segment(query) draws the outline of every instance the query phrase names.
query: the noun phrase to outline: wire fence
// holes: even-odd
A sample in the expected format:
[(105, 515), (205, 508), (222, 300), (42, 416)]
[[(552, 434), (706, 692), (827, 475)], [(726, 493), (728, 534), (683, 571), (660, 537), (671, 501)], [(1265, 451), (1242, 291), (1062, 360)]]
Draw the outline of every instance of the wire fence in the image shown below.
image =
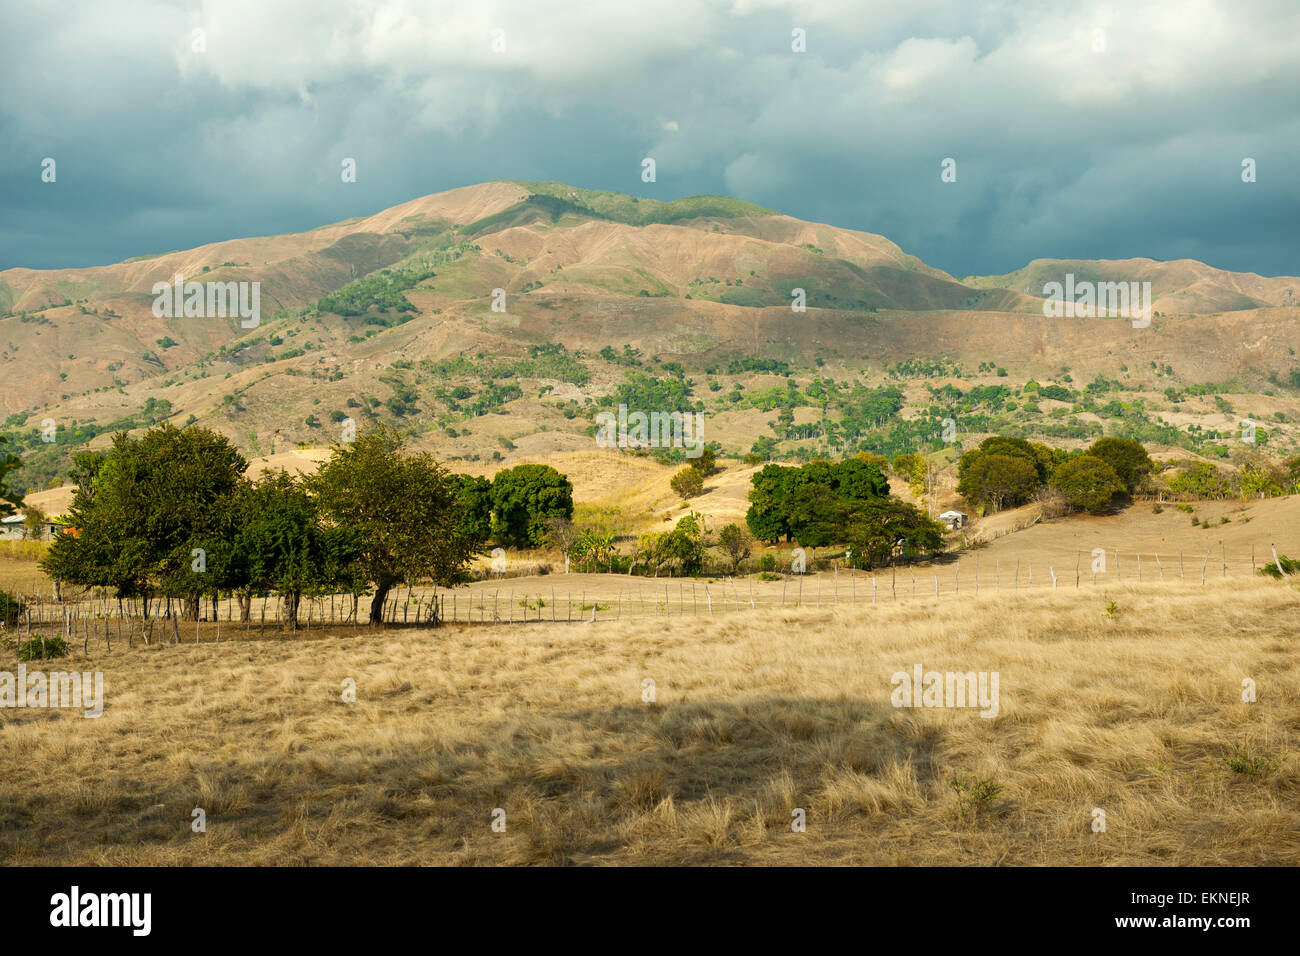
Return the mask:
[(1038, 556), (1013, 558), (966, 553), (950, 564), (894, 567), (865, 571), (835, 563), (830, 569), (804, 574), (763, 574), (740, 577), (680, 578), (635, 578), (619, 574), (579, 574), (580, 588), (565, 587), (567, 575), (555, 575), (544, 585), (539, 577), (480, 581), (453, 589), (422, 586), (396, 588), (384, 601), (381, 626), (370, 624), (371, 595), (341, 594), (302, 596), (296, 617), (287, 612), (287, 602), (278, 594), (208, 597), (200, 601), (198, 619), (183, 620), (182, 602), (175, 599), (118, 599), (100, 592), (74, 599), (23, 594), (23, 609), (16, 621), (0, 622), (4, 637), (24, 641), (56, 635), (90, 653), (91, 644), (112, 650), (113, 644), (198, 643), (335, 634), (384, 628), (426, 628), (448, 624), (568, 623), (678, 617), (716, 617), (757, 610), (866, 605), (1121, 584), (1207, 584), (1255, 575), (1264, 564), (1278, 562), (1272, 546), (1230, 556), (1222, 545), (1201, 553), (1165, 552), (1078, 551), (1050, 561)]

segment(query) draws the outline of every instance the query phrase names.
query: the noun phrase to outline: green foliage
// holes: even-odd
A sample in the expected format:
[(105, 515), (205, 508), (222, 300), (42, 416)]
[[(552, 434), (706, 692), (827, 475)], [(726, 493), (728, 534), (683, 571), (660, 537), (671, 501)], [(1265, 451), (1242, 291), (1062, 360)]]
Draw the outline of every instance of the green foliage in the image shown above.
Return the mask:
[(948, 785), (956, 794), (958, 803), (953, 812), (958, 819), (968, 821), (973, 820), (983, 812), (991, 810), (1002, 791), (1002, 787), (991, 777), (973, 780), (956, 775), (947, 781)]
[(456, 497), (462, 512), (461, 522), (466, 531), (478, 547), (490, 540), (493, 501), (492, 496), (492, 483), (484, 476), (454, 475), (457, 486)]
[[(1276, 580), (1281, 580), (1284, 574), (1288, 576), (1300, 573), (1300, 559), (1289, 558), (1285, 555), (1278, 555), (1278, 562), (1269, 563), (1258, 569), (1258, 573), (1272, 578)], [(1281, 563), (1281, 569), (1277, 566)]]
[(661, 569), (672, 568), (685, 575), (696, 575), (702, 570), (706, 547), (706, 528), (703, 515), (693, 511), (680, 519), (672, 531), (642, 534), (638, 542), (638, 553), (648, 572), (657, 575)]
[(63, 637), (56, 635), (43, 636), (37, 635), (32, 637), (26, 642), (18, 644), (17, 651), (18, 660), (26, 662), (37, 660), (67, 657), (71, 649)]
[(682, 498), (686, 500), (703, 492), (703, 477), (702, 472), (693, 467), (687, 467), (680, 470), (670, 481), (670, 489)]
[(641, 357), (642, 352), (625, 343), (622, 347), (622, 353), (617, 353), (609, 346), (603, 347), (598, 354), (607, 362), (624, 367), (637, 367), (642, 365)]
[(316, 304), (317, 310), (344, 316), (362, 316), (375, 311), (415, 312), (415, 308), (403, 294), (421, 282), (436, 275), (435, 269), (455, 260), (471, 251), (479, 251), (479, 247), (465, 241), (443, 248), (436, 248), (421, 252), (410, 258), (405, 266), (394, 269), (383, 269), (353, 281), (334, 292), (321, 298)]
[(871, 501), (889, 496), (888, 482), (878, 464), (857, 457), (835, 464), (817, 460), (801, 467), (767, 465), (751, 478), (750, 505), (746, 515), (747, 526), (758, 540), (774, 542), (782, 538), (797, 538), (802, 545), (815, 546), (841, 539), (846, 511), (854, 503)]
[(547, 520), (553, 518), (571, 519), (573, 514), (572, 486), (568, 479), (550, 466), (535, 464), (524, 464), (498, 472), (492, 482), (493, 518), (493, 534), (498, 542), (523, 547), (543, 546), (547, 536)]
[(642, 372), (631, 372), (625, 382), (619, 384), (612, 393), (602, 396), (598, 401), (598, 406), (604, 408), (626, 405), (629, 412), (690, 412), (694, 411), (694, 404), (691, 400), (692, 388), (687, 382), (675, 378), (661, 379)]
[(716, 451), (712, 448), (706, 447), (700, 450), (699, 456), (690, 460), (690, 467), (699, 473), (702, 478), (706, 478), (717, 472)]
[(0, 517), (4, 517), (15, 513), (16, 508), (22, 505), (22, 495), (7, 490), (5, 478), (8, 473), (21, 467), (21, 461), (19, 457), (4, 450), (7, 439), (0, 435)]
[(17, 626), (25, 607), (22, 601), (16, 596), (4, 590), (0, 590), (0, 624), (8, 628), (13, 628)]
[(195, 550), (214, 557), (230, 548), (235, 504), (248, 463), (223, 435), (201, 428), (178, 429), (166, 423), (135, 438), (118, 432), (108, 452), (78, 454), (73, 475), (80, 483), (69, 511), (69, 522), (76, 532), (57, 536), (40, 565), (53, 579), (83, 586), (113, 587), (119, 597), (148, 595), (159, 590), (170, 595), (195, 595), (215, 589), (215, 579), (195, 566), (202, 563)]
[(1232, 485), (1227, 476), (1214, 464), (1203, 462), (1195, 462), (1168, 480), (1169, 490), (1175, 494), (1204, 499), (1219, 499), (1229, 497), (1232, 492)]
[(467, 227), (466, 233), (482, 230), (484, 222), (495, 221), (504, 222), (513, 221), (507, 214), (526, 206), (548, 214), (553, 221), (565, 215), (615, 221), (634, 225), (669, 224), (695, 218), (731, 218), (771, 214), (769, 210), (732, 198), (713, 195), (691, 196), (667, 202), (645, 199), (614, 192), (573, 188), (562, 183), (518, 181), (518, 185), (530, 190), (530, 195), (516, 207)]
[(1131, 494), (1137, 489), (1142, 480), (1153, 472), (1154, 464), (1141, 444), (1135, 441), (1116, 437), (1106, 437), (1098, 440), (1087, 450), (1087, 455), (1100, 459), (1108, 464), (1123, 483), (1124, 489)]
[(1223, 758), (1224, 764), (1233, 771), (1241, 774), (1263, 778), (1275, 773), (1280, 768), (1281, 760), (1276, 755), (1269, 753), (1252, 754), (1244, 746), (1237, 744)]
[(403, 455), (402, 442), (394, 430), (382, 425), (347, 445), (335, 447), (330, 459), (308, 481), (308, 491), (318, 498), (323, 515), (332, 525), (353, 534), (358, 554), (357, 571), (377, 589), (371, 608), (371, 621), (382, 622), (382, 604), (389, 590), (401, 581), (427, 579), (444, 588), (466, 580), (468, 565), (477, 545), (472, 532), (464, 525), (456, 479), (428, 454)]
[[(974, 504), (997, 511), (1005, 507), (1018, 505), (1026, 502), (1042, 483), (1038, 462), (1031, 449), (1029, 456), (1017, 453), (989, 452), (982, 444), (981, 449), (965, 453), (959, 461), (957, 492)], [(996, 449), (1006, 445), (995, 445)]]
[(1051, 478), (1052, 488), (1062, 495), (1070, 506), (1096, 513), (1104, 511), (1116, 495), (1125, 491), (1125, 485), (1108, 462), (1092, 455), (1084, 455), (1069, 460), (1058, 467)]
[(239, 519), (232, 549), (218, 551), (209, 568), (225, 586), (238, 589), (274, 590), (283, 596), (287, 620), (296, 625), (300, 597), (305, 594), (345, 592), (359, 593), (367, 583), (357, 575), (356, 561), (360, 554), (359, 532), (352, 526), (322, 523), (317, 500), (310, 496), (304, 483), (283, 471), (265, 474), (259, 482), (246, 488), (238, 505)]
[(853, 547), (851, 563), (856, 567), (871, 567), (891, 564), (895, 558), (934, 553), (942, 549), (945, 529), (911, 504), (887, 498), (853, 504), (847, 515), (845, 529), (841, 537)]

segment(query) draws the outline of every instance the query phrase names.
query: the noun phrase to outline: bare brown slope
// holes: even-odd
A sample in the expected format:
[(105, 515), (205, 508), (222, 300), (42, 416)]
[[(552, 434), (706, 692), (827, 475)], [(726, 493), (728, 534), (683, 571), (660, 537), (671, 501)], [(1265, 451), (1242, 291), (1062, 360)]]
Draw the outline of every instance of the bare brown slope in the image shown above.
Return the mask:
[(1300, 303), (1300, 278), (1291, 276), (1265, 277), (1252, 273), (1237, 273), (1215, 268), (1203, 262), (1188, 259), (1161, 261), (1148, 258), (1115, 260), (1036, 259), (1022, 269), (1000, 276), (968, 277), (962, 282), (973, 287), (1014, 290), (1041, 299), (1046, 282), (1063, 282), (1067, 273), (1074, 274), (1075, 281), (1150, 282), (1154, 310), (1175, 313), (1214, 313), (1280, 306), (1293, 306)]

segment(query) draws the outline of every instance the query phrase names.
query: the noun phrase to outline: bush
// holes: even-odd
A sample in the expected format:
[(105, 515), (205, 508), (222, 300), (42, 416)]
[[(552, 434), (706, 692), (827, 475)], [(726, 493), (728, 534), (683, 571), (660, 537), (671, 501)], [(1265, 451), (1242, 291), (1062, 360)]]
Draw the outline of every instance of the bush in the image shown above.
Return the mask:
[(776, 556), (770, 553), (765, 553), (759, 557), (758, 567), (761, 572), (771, 572), (775, 571), (776, 565)]
[[(1287, 575), (1292, 575), (1300, 572), (1300, 559), (1293, 559), (1281, 554), (1278, 560)], [(1278, 562), (1273, 562), (1265, 565), (1258, 569), (1258, 573), (1280, 580), (1283, 576), (1278, 567)]]
[(701, 493), (703, 489), (703, 476), (700, 470), (693, 467), (685, 467), (671, 479), (670, 484), (671, 490), (685, 500)]
[(18, 660), (23, 661), (30, 661), (42, 659), (48, 659), (67, 656), (70, 648), (62, 637), (55, 635), (47, 637), (42, 637), (38, 635), (18, 646)]

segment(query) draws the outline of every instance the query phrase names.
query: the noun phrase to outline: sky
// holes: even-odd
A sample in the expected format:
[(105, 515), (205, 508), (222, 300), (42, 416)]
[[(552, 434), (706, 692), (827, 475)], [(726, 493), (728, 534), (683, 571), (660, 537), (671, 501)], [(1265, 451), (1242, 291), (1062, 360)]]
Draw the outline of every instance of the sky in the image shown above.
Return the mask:
[[(230, 238), (301, 231), (451, 188), (494, 179), (551, 180), (665, 200), (707, 192), (732, 196), (796, 217), (880, 234), (952, 275), (1006, 273), (1036, 258), (1194, 258), (1224, 269), (1270, 275), (1300, 275), (1300, 4), (1292, 0), (1129, 0), (1120, 3), (706, 0), (478, 0), (459, 2), (299, 0), (95, 0), (29, 4), (0, 0), (0, 269), (100, 265)], [(343, 182), (343, 160), (356, 160), (356, 182)], [(655, 182), (641, 179), (646, 157), (655, 159)], [(1244, 161), (1253, 160), (1254, 182), (1243, 181)]]

